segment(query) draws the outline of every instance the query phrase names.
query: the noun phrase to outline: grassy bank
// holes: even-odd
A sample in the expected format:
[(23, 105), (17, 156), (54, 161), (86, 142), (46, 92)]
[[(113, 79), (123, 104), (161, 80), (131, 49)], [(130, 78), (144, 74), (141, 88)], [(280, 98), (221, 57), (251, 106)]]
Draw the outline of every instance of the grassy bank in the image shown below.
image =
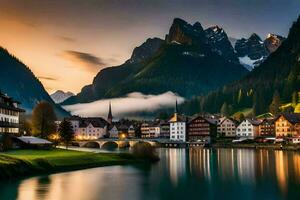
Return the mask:
[(148, 161), (146, 160), (138, 159), (133, 156), (129, 154), (103, 153), (95, 153), (74, 151), (59, 149), (55, 149), (51, 150), (16, 150), (3, 153), (0, 154), (0, 181), (2, 180), (27, 176), (50, 173), (74, 170), (83, 169), (94, 167), (106, 166), (113, 165), (119, 165), (128, 164)]

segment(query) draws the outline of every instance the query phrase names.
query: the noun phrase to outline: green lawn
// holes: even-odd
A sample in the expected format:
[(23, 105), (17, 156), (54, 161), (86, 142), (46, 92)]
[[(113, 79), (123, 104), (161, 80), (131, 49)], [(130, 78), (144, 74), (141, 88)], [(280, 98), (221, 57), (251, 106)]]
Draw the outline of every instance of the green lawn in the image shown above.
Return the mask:
[(16, 150), (3, 153), (0, 154), (0, 180), (2, 179), (19, 177), (20, 176), (33, 175), (41, 173), (50, 173), (55, 172), (89, 168), (91, 167), (95, 167), (113, 165), (135, 163), (141, 161), (128, 154), (102, 153), (94, 153), (75, 151), (59, 149), (54, 149), (52, 150)]

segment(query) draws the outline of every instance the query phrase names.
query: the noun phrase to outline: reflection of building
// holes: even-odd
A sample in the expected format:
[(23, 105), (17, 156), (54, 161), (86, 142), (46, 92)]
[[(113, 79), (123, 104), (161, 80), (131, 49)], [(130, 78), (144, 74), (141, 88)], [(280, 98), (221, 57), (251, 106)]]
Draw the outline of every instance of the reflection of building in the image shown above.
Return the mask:
[(217, 120), (200, 116), (197, 116), (188, 122), (188, 135), (189, 141), (195, 141), (200, 140), (209, 143), (211, 142), (212, 137), (216, 136), (217, 130)]
[(185, 142), (186, 140), (186, 117), (183, 116), (178, 113), (177, 102), (176, 100), (176, 102), (175, 111), (173, 117), (169, 120), (170, 126), (170, 140), (174, 141), (178, 141)]
[(236, 123), (233, 119), (225, 117), (223, 117), (218, 120), (218, 130), (217, 132), (223, 136), (228, 137), (235, 137), (236, 135)]
[(9, 134), (18, 134), (19, 132), (19, 117), (21, 112), (26, 112), (18, 107), (20, 103), (5, 95), (1, 93), (0, 94), (0, 134), (6, 133)]
[(256, 159), (255, 154), (256, 152), (251, 150), (245, 149), (237, 149), (237, 166), (238, 176), (241, 182), (245, 184), (254, 184), (256, 180), (255, 179)]
[(275, 121), (275, 127), (276, 137), (296, 136), (299, 135), (300, 135), (300, 113), (292, 113), (288, 114), (283, 114), (278, 117)]
[(186, 149), (182, 148), (183, 149), (167, 149), (169, 156), (166, 158), (168, 158), (167, 162), (169, 163), (169, 168), (170, 176), (171, 180), (174, 185), (177, 185), (179, 181), (179, 178), (182, 177), (186, 176)]
[(258, 136), (259, 132), (259, 127), (260, 121), (256, 120), (248, 119), (246, 119), (240, 123), (236, 129), (236, 136), (238, 137), (250, 139), (253, 139)]

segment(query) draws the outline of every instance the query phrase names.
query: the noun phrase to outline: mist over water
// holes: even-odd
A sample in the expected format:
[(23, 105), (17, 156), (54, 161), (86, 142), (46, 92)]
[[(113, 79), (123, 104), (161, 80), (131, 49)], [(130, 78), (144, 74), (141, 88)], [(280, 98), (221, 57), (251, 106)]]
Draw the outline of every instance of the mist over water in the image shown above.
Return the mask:
[(71, 105), (63, 106), (64, 109), (71, 112), (72, 115), (76, 115), (86, 117), (100, 117), (98, 116), (106, 117), (108, 112), (109, 102), (111, 102), (113, 115), (118, 118), (129, 116), (131, 116), (135, 114), (149, 112), (153, 112), (162, 109), (171, 108), (175, 106), (176, 98), (179, 105), (180, 104), (183, 103), (185, 99), (182, 97), (170, 91), (162, 94), (156, 95), (147, 95), (137, 92), (130, 93), (124, 97), (108, 99), (95, 101), (90, 103), (83, 103)]

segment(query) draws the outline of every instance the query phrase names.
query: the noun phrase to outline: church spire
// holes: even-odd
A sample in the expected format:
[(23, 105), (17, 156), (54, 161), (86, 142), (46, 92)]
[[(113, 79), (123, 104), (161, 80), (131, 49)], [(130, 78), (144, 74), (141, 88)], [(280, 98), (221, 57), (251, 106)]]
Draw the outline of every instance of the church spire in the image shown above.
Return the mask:
[(178, 107), (177, 100), (176, 98), (175, 109), (175, 113), (178, 113)]
[(111, 108), (111, 102), (109, 102), (109, 109), (108, 113), (107, 122), (110, 124), (112, 124), (112, 120), (113, 118)]

